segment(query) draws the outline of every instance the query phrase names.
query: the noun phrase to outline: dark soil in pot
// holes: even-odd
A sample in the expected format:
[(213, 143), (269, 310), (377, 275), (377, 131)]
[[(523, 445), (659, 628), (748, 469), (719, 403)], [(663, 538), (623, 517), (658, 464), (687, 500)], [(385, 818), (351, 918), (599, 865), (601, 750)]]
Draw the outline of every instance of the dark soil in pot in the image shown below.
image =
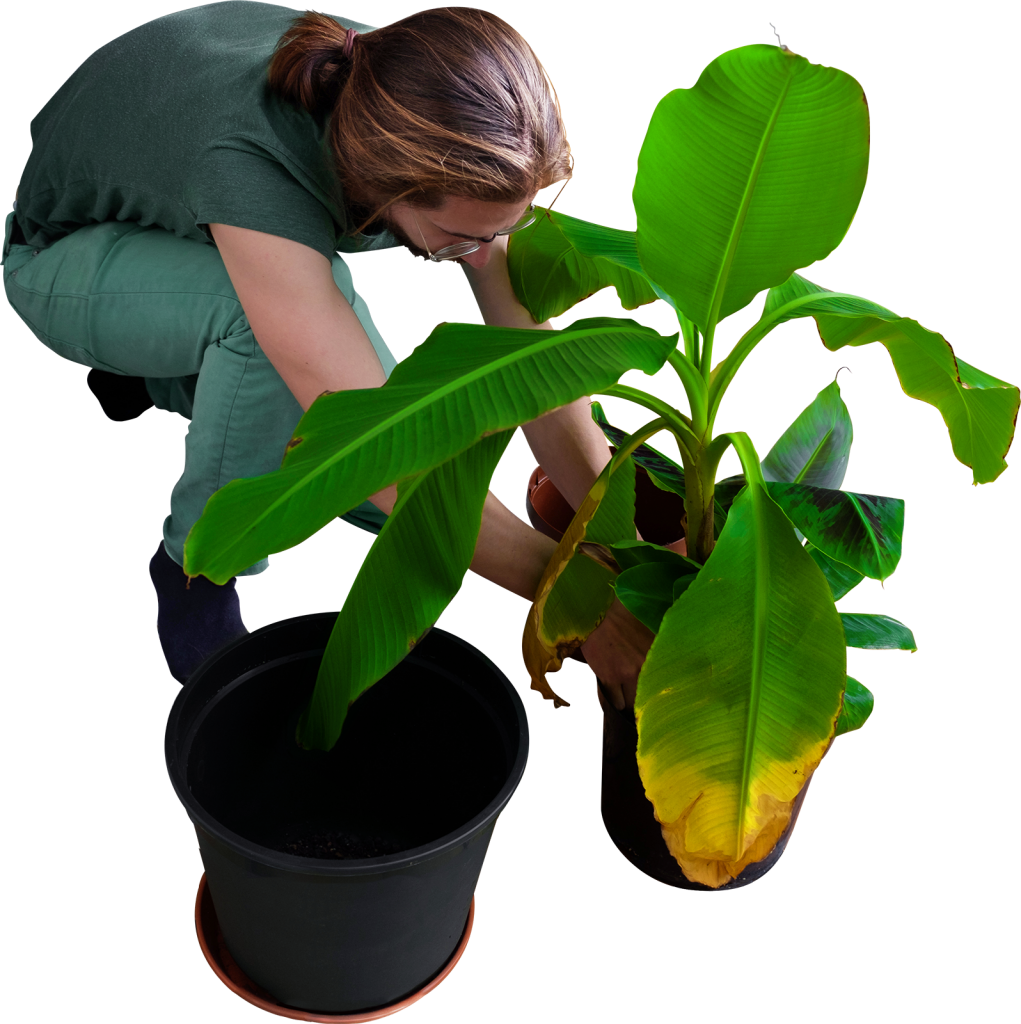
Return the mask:
[(420, 659), (410, 659), (360, 697), (352, 706), (341, 739), (330, 753), (302, 751), (293, 740), (297, 719), (316, 679), (312, 658), (266, 670), (224, 695), (202, 720), (187, 779), (194, 798), (227, 829), (267, 849), (313, 858), (354, 859), (384, 856), (419, 847), (444, 836), (473, 818), (495, 797), (507, 776), (509, 753), (495, 722), (470, 688), (450, 674), (434, 670), (425, 673)]

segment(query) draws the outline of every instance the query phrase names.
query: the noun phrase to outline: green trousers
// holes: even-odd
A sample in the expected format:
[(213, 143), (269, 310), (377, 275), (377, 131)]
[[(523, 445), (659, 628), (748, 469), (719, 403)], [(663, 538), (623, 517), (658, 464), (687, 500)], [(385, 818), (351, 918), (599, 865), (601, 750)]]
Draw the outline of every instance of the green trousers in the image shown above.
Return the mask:
[[(216, 247), (179, 237), (160, 228), (128, 222), (105, 222), (82, 227), (43, 250), (12, 243), (13, 213), (7, 219), (4, 246), (4, 283), (8, 300), (38, 339), (58, 355), (81, 364), (119, 374), (142, 377), (156, 406), (189, 418), (184, 471), (170, 495), (170, 514), (164, 522), (164, 543), (169, 556), (182, 565), (184, 540), (212, 493), (235, 478), (256, 476), (278, 468), (302, 410), (257, 343)], [(333, 256), (333, 278), (363, 325), (387, 375), (396, 363), (374, 325), (364, 301), (354, 291), (350, 271), (340, 256)], [(377, 534), (386, 516), (367, 501), (341, 518)], [(249, 576), (266, 568), (265, 559), (240, 573)]]

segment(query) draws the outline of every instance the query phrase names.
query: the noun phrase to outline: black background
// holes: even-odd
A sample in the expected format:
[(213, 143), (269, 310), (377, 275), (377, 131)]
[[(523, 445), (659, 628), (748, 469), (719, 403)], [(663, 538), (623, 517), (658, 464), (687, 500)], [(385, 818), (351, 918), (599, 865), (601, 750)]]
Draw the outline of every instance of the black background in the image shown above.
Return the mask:
[[(1015, 557), (1013, 473), (978, 489), (953, 455), (937, 411), (902, 394), (883, 346), (827, 353), (808, 320), (778, 328), (752, 356), (727, 394), (717, 429), (748, 429), (761, 454), (838, 369), (856, 433), (846, 487), (907, 500), (904, 558), (885, 590), (868, 581), (840, 605), (845, 610), (888, 612), (914, 629), (918, 654), (848, 652), (848, 670), (876, 692), (877, 711), (862, 731), (841, 739), (818, 773), (790, 848), (764, 882), (725, 897), (675, 891), (647, 880), (614, 852), (599, 822), (599, 712), (589, 671), (570, 662), (552, 683), (573, 705), (557, 712), (528, 688), (519, 648), (526, 604), (471, 574), (439, 625), (483, 648), (510, 675), (524, 697), (532, 750), (521, 786), (500, 821), (477, 888), (475, 932), (454, 974), (404, 1016), (409, 1020), (544, 1019), (567, 1014), (644, 1019), (660, 999), (675, 1001), (712, 976), (767, 970), (775, 1007), (786, 1006), (810, 965), (833, 997), (880, 971), (906, 990), (932, 981), (971, 921), (968, 886), (996, 888), (1013, 860), (994, 756), (1011, 737)], [(28, 935), (63, 988), (35, 988), (39, 1009), (83, 1001), (116, 1019), (200, 1012), (224, 1020), (255, 1020), (258, 1014), (220, 984), (201, 958), (191, 915), (202, 868), (194, 833), (167, 780), (162, 745), (167, 712), (178, 689), (167, 672), (155, 632), (157, 601), (146, 573), (181, 465), (185, 421), (161, 412), (124, 425), (107, 421), (85, 387), (86, 370), (50, 355), (8, 309), (4, 321), (9, 360), (7, 586), (19, 597), (9, 650), (31, 649), (7, 683), (20, 702), (15, 724), (26, 781), (19, 788), (23, 879), (36, 889)], [(671, 88), (689, 86), (715, 54), (747, 42), (774, 42), (769, 19), (793, 50), (856, 76), (868, 96), (874, 149), (864, 199), (841, 249), (804, 273), (821, 285), (867, 296), (940, 332), (968, 360), (999, 377), (1019, 381), (1007, 179), (1002, 29), (988, 19), (906, 23), (883, 4), (830, 14), (803, 3), (652, 15), (644, 8), (615, 20), (574, 5), (517, 4), (495, 8), (534, 45), (558, 89), (578, 170), (556, 208), (600, 223), (634, 229), (631, 190), (638, 150), (654, 103)], [(479, 321), (460, 268), (422, 263), (400, 250), (352, 259), (354, 280), (396, 356), (406, 355), (439, 321)], [(272, 557), (269, 571), (238, 586), (250, 631), (291, 615), (338, 608), (372, 538), (337, 521), (298, 548)], [(7, 118), (9, 197), (29, 151), (29, 119), (93, 49), (173, 6), (149, 5), (107, 14), (66, 6), (48, 30), (52, 48), (20, 47), (24, 64)], [(496, 493), (522, 518), (525, 480), (534, 463), (519, 433), (493, 480)], [(611, 289), (571, 310), (555, 327), (581, 316), (626, 314), (667, 334), (677, 329), (663, 303), (624, 313)], [(416, 8), (379, 3), (332, 12), (384, 25)], [(759, 299), (719, 328), (717, 357), (759, 316)], [(629, 429), (644, 421), (641, 412), (609, 399), (609, 419)], [(626, 382), (672, 397), (670, 369), (654, 382), (632, 373)]]

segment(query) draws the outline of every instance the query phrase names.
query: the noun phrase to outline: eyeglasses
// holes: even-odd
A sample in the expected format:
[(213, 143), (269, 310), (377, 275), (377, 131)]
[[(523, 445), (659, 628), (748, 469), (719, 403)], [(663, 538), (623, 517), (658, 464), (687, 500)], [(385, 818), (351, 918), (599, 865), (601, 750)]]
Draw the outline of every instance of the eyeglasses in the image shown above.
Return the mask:
[(535, 222), (536, 216), (534, 204), (530, 204), (528, 209), (520, 220), (511, 227), (498, 231), (487, 237), (475, 239), (469, 239), (443, 247), (434, 253), (429, 250), (416, 217), (414, 218), (428, 259), (434, 262), (439, 262), (457, 259), (480, 249), (482, 244), (490, 243), (498, 236), (505, 236), (529, 226)]

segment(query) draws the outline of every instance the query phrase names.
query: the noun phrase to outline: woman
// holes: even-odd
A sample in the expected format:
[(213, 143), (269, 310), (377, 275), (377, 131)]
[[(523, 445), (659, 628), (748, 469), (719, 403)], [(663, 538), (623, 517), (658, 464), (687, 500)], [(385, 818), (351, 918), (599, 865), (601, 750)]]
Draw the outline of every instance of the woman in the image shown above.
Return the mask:
[[(221, 587), (182, 572), (184, 539), (212, 493), (232, 479), (274, 470), (302, 412), (321, 392), (381, 386), (394, 363), (340, 255), (403, 244), (418, 256), (460, 261), (487, 324), (537, 327), (512, 293), (506, 266), (507, 235), (530, 222), (535, 192), (570, 175), (569, 149), (554, 98), (534, 53), (513, 29), (489, 13), (459, 7), (425, 12), (380, 29), (260, 3), (226, 2), (181, 12), (143, 25), (99, 50), (76, 71), (32, 123), (34, 148), (20, 183), (4, 244), (4, 280), (9, 301), (40, 340), (58, 354), (93, 368), (88, 383), (110, 418), (128, 420), (153, 404), (189, 417), (185, 470), (173, 491), (163, 539), (149, 567), (159, 600), (158, 631), (169, 669), (182, 682), (202, 659), (244, 630), (233, 580)], [(524, 428), (533, 452), (575, 507), (607, 461), (607, 447), (582, 400)], [(529, 600), (553, 546), (489, 495), (472, 569)], [(621, 708), (630, 696), (651, 635), (617, 604), (584, 647), (585, 656)], [(392, 487), (342, 518), (377, 533), (397, 497)]]

